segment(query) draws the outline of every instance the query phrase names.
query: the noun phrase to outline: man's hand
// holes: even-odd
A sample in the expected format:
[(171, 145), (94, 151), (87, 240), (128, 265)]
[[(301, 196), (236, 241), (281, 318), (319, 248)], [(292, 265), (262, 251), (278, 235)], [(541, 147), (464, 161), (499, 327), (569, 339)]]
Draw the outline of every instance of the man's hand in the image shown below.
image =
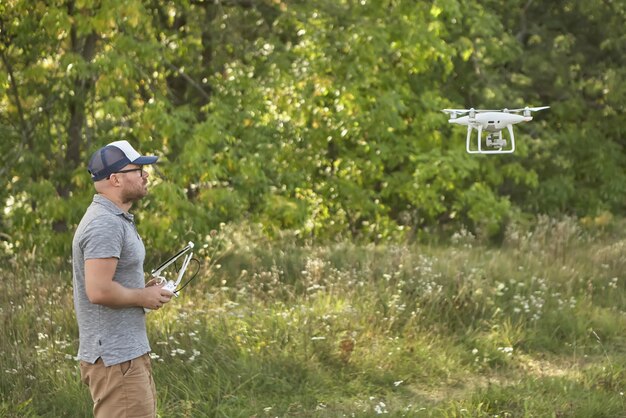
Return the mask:
[(159, 280), (155, 279), (157, 278), (151, 278), (145, 285), (145, 287), (148, 287), (153, 286), (159, 284)]
[(143, 290), (145, 291), (146, 295), (145, 303), (142, 306), (149, 309), (156, 310), (163, 306), (165, 303), (169, 302), (174, 294), (167, 290), (163, 289), (163, 284), (157, 284), (154, 278), (148, 282)]

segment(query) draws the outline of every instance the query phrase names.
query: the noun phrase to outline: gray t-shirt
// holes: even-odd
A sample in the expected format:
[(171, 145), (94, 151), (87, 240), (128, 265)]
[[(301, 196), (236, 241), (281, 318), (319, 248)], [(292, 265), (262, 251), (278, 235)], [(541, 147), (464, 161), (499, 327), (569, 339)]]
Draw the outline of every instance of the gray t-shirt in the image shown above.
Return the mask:
[(72, 246), (74, 304), (79, 328), (79, 343), (78, 358), (92, 364), (101, 356), (106, 367), (133, 359), (150, 351), (146, 328), (144, 311), (142, 307), (113, 308), (91, 303), (87, 297), (85, 289), (85, 260), (116, 257), (118, 262), (113, 280), (128, 288), (141, 288), (145, 287), (143, 264), (145, 256), (145, 248), (134, 224), (133, 215), (125, 212), (104, 196), (96, 194), (81, 221), (75, 233)]

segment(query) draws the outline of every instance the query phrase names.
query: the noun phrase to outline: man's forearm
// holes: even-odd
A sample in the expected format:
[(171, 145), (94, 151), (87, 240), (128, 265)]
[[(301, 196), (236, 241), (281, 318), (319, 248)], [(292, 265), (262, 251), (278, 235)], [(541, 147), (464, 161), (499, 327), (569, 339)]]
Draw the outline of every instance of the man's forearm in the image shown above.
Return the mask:
[(111, 282), (102, 283), (94, 289), (91, 295), (88, 295), (91, 303), (97, 304), (113, 308), (118, 308), (138, 306), (140, 307), (144, 306), (144, 300), (145, 288), (127, 288), (114, 281), (109, 281)]

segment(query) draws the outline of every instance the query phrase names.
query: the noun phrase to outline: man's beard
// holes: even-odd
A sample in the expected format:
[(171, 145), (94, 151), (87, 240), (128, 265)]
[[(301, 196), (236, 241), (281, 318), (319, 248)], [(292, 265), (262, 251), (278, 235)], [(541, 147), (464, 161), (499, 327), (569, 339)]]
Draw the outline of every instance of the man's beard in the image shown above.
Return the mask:
[(129, 190), (125, 190), (122, 194), (121, 198), (123, 203), (130, 203), (135, 202), (143, 198), (147, 193), (146, 183), (143, 183), (142, 185), (136, 188)]

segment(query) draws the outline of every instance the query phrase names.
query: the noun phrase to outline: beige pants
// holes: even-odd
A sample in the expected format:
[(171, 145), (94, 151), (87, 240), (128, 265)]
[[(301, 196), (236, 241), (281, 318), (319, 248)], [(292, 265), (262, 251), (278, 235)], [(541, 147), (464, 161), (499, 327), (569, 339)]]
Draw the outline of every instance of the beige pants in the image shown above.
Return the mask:
[(88, 386), (94, 403), (93, 412), (95, 418), (126, 417), (156, 417), (156, 392), (153, 380), (149, 353), (139, 357), (120, 364), (105, 367), (100, 357), (94, 365), (80, 360), (81, 381)]

